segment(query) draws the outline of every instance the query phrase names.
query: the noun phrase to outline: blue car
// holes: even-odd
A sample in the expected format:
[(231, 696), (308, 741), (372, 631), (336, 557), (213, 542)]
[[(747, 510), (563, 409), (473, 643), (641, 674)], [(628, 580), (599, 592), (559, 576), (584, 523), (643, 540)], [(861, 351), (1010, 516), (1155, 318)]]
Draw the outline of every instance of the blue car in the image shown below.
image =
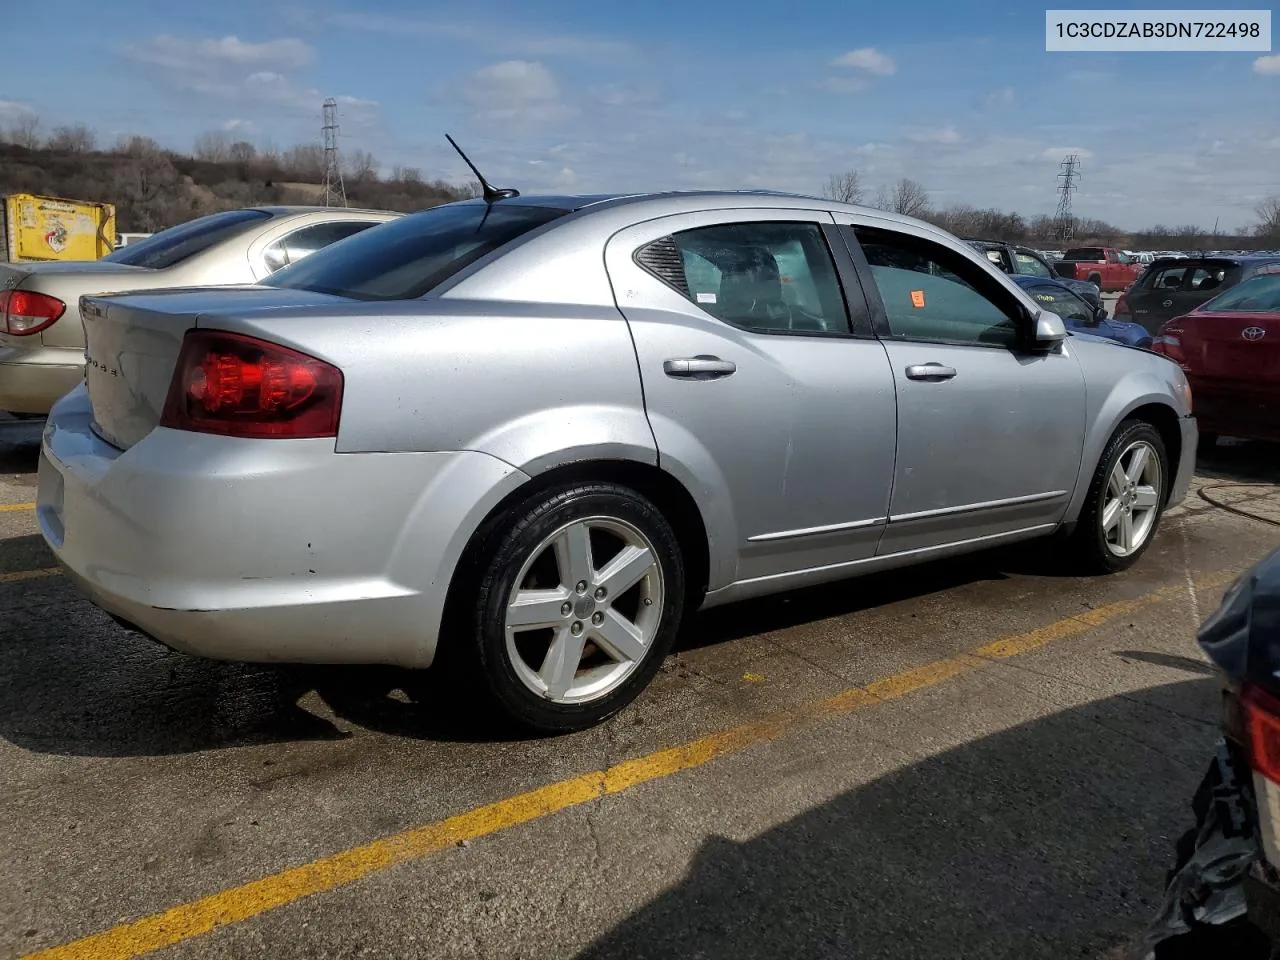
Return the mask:
[(1019, 285), (1042, 307), (1059, 315), (1069, 331), (1106, 338), (1130, 346), (1147, 349), (1152, 345), (1153, 337), (1141, 324), (1108, 318), (1104, 306), (1094, 307), (1064, 284), (1033, 276), (1014, 275), (1009, 278)]

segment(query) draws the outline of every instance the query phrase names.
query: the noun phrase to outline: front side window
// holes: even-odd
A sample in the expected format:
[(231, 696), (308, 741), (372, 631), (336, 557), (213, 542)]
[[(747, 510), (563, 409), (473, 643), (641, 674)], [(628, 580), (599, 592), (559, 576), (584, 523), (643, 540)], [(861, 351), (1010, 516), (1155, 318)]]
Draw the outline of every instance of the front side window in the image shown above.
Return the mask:
[(278, 272), (263, 282), (270, 286), (304, 290), (363, 300), (400, 300), (420, 297), (473, 263), (526, 233), (570, 213), (565, 209), (516, 204), (462, 202), (440, 206), (388, 222), (381, 229), (362, 232), (338, 246), (329, 246)]
[(1013, 346), (1019, 338), (1013, 298), (999, 288), (998, 283), (961, 255), (933, 242), (905, 235), (868, 228), (855, 228), (854, 233), (866, 256), (875, 283), (883, 304), (891, 337), (902, 339)]
[(173, 266), (224, 241), (243, 233), (254, 225), (259, 225), (271, 217), (268, 212), (254, 209), (244, 209), (217, 213), (183, 223), (121, 248), (106, 256), (105, 261), (146, 268), (161, 269)]
[(1048, 310), (1068, 321), (1080, 324), (1092, 324), (1094, 317), (1092, 309), (1079, 297), (1071, 291), (1060, 285), (1050, 284), (1038, 284), (1027, 288), (1027, 292), (1042, 309)]
[(731, 325), (761, 332), (848, 333), (849, 325), (834, 263), (821, 229), (816, 224), (780, 222), (726, 224), (681, 231), (641, 248), (636, 258), (641, 265), (677, 289), (706, 312)]
[(1024, 252), (1018, 252), (1016, 256), (1018, 267), (1017, 272), (1018, 274), (1051, 279), (1053, 275), (1049, 268), (1037, 257)]

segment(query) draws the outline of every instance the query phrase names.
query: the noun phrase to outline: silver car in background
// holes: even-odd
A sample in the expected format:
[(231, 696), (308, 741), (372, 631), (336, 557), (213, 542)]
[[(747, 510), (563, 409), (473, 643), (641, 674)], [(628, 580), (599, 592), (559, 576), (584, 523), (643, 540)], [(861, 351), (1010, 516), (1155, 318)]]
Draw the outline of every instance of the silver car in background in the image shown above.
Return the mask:
[(129, 244), (98, 261), (0, 262), (0, 412), (45, 415), (54, 401), (82, 379), (84, 343), (78, 303), (82, 295), (166, 287), (251, 284), (329, 244), (400, 215), (381, 211), (314, 207), (280, 206), (224, 211), (193, 220)]
[(54, 407), (43, 439), (37, 513), (44, 536), (79, 587), (114, 616), (176, 649), (220, 659), (446, 666), (477, 693), (476, 702), (537, 730), (569, 730), (601, 721), (633, 698), (650, 680), (692, 610), (1051, 534), (1092, 571), (1124, 570), (1152, 543), (1163, 509), (1186, 495), (1197, 436), (1186, 378), (1168, 359), (1067, 330), (969, 245), (919, 220), (821, 200), (760, 192), (467, 200), (405, 217), (320, 252), (255, 287), (86, 299), (87, 382)]

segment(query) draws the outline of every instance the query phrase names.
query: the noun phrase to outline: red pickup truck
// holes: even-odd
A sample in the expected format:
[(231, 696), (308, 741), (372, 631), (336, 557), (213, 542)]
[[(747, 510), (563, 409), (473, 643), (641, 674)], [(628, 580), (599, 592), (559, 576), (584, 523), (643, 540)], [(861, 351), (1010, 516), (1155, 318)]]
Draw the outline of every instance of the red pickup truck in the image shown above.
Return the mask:
[(1081, 247), (1067, 250), (1060, 261), (1054, 264), (1055, 271), (1062, 277), (1094, 283), (1103, 292), (1124, 291), (1142, 272), (1144, 267), (1116, 249), (1103, 247)]

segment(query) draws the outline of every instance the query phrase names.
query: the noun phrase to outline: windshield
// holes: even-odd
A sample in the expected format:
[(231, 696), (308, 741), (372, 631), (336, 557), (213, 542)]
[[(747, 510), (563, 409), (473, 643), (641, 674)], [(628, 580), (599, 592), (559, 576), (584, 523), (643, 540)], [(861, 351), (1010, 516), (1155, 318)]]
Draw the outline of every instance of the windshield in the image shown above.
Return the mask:
[(396, 220), (313, 254), (300, 263), (287, 267), (265, 281), (265, 285), (310, 291), (363, 300), (394, 300), (420, 297), (473, 262), (539, 226), (568, 214), (569, 210), (519, 205), (487, 205), (468, 202), (441, 206)]
[(1215, 299), (1208, 302), (1200, 309), (1204, 312), (1280, 312), (1280, 274), (1270, 274), (1255, 277), (1238, 285)]
[(216, 213), (177, 225), (136, 243), (132, 243), (104, 257), (105, 261), (146, 268), (160, 269), (172, 266), (221, 242), (242, 232), (248, 225), (270, 219), (270, 214), (261, 210), (246, 209)]

